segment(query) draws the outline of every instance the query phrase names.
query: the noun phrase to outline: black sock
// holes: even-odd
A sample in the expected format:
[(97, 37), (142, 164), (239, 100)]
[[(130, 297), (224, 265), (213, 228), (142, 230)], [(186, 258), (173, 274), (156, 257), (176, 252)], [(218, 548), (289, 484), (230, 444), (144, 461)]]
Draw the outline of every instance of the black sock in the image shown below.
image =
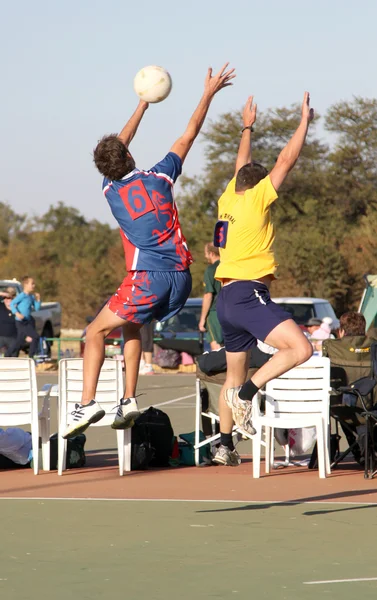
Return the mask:
[(241, 388), (239, 392), (239, 398), (243, 400), (247, 400), (251, 401), (259, 389), (251, 380), (248, 380)]
[(232, 433), (220, 433), (220, 437), (221, 445), (225, 446), (231, 450), (232, 451), (234, 450), (234, 446), (233, 442)]

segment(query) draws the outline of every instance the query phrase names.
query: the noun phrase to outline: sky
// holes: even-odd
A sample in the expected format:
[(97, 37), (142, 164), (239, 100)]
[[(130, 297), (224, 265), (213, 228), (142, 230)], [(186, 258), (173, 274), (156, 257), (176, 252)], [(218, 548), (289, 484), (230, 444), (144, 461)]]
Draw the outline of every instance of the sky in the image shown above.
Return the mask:
[[(235, 1), (191, 0), (187, 3), (169, 0), (134, 2), (130, 0), (20, 0), (16, 2), (3, 2), (1, 10), (2, 32), (0, 41), (1, 75), (0, 163), (2, 167), (0, 202), (7, 202), (17, 214), (40, 215), (60, 201), (77, 208), (85, 217), (116, 225), (101, 190), (101, 179), (92, 162), (92, 150), (103, 134), (119, 132), (136, 107), (138, 99), (133, 89), (133, 77), (145, 65), (156, 64), (168, 69), (173, 81), (173, 91), (164, 102), (150, 106), (130, 148), (140, 168), (148, 168), (160, 160), (183, 131), (201, 96), (205, 74), (210, 65), (217, 71), (227, 60), (238, 70), (234, 85), (219, 92), (210, 107), (209, 118), (214, 120), (224, 112), (241, 109), (248, 96), (253, 93), (260, 111), (301, 101), (304, 90), (310, 91), (312, 106), (322, 114), (334, 103), (352, 99), (353, 95), (377, 98), (377, 38), (375, 31), (377, 20), (377, 2), (373, 0), (321, 0), (311, 3), (294, 0)], [(191, 176), (199, 175), (203, 167), (203, 142), (198, 138), (184, 166), (184, 173)]]

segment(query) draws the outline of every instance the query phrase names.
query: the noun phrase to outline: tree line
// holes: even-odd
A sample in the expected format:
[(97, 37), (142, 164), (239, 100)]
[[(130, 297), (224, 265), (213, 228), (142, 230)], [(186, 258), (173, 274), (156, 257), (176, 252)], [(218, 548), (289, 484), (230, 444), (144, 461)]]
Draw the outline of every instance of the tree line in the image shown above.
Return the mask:
[[(377, 252), (377, 100), (355, 97), (351, 101), (337, 103), (330, 107), (324, 116), (317, 115), (310, 128), (308, 138), (299, 161), (279, 192), (279, 198), (272, 208), (272, 217), (276, 232), (275, 250), (279, 264), (279, 278), (273, 283), (272, 296), (318, 296), (330, 300), (338, 314), (357, 306), (363, 289), (363, 273), (375, 272)], [(89, 221), (76, 209), (61, 203), (50, 207), (44, 216), (32, 218), (15, 213), (10, 204), (0, 201), (0, 278), (11, 277), (19, 278), (28, 273), (35, 277), (38, 288), (45, 300), (58, 300), (63, 306), (63, 327), (80, 327), (84, 325), (86, 316), (93, 315), (120, 283), (126, 272), (121, 241), (117, 229), (94, 220)], [(212, 239), (214, 224), (217, 218), (217, 201), (233, 174), (242, 123), (241, 110), (220, 115), (216, 121), (210, 122), (204, 134), (205, 156), (203, 172), (195, 178), (182, 176), (180, 192), (177, 196), (182, 227), (195, 259), (192, 269), (193, 279), (193, 295), (202, 295), (202, 279), (204, 267), (203, 245)], [(279, 153), (298, 126), (300, 115), (299, 105), (260, 112), (252, 136), (252, 158), (271, 169)], [(317, 133), (319, 123), (328, 132), (331, 144), (325, 143)]]

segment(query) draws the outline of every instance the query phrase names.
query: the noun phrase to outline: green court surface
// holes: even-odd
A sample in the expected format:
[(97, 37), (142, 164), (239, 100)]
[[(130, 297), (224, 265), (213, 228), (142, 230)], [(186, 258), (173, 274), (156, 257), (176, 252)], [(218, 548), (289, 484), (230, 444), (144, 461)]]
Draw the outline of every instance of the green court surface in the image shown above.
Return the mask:
[[(223, 502), (151, 501), (1, 500), (0, 599), (5, 600), (89, 600), (148, 599), (152, 600), (243, 599), (313, 600), (320, 598), (350, 600), (356, 597), (368, 600), (377, 597), (376, 537), (377, 505), (323, 504), (252, 504)], [(318, 583), (329, 580), (340, 580), (336, 583)]]

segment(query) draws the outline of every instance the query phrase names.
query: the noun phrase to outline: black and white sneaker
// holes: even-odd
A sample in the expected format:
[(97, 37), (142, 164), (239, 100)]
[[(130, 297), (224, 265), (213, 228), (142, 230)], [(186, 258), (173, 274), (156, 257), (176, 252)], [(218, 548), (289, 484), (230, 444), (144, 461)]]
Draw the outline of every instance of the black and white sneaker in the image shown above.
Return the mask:
[(120, 402), (114, 421), (111, 426), (114, 429), (127, 429), (133, 426), (135, 420), (140, 416), (140, 412), (135, 398), (122, 398)]
[(68, 421), (69, 421), (65, 431), (62, 437), (65, 439), (72, 436), (83, 432), (92, 424), (97, 422), (105, 416), (105, 412), (95, 400), (92, 400), (89, 404), (84, 406), (81, 404), (75, 403), (75, 410), (71, 412)]

